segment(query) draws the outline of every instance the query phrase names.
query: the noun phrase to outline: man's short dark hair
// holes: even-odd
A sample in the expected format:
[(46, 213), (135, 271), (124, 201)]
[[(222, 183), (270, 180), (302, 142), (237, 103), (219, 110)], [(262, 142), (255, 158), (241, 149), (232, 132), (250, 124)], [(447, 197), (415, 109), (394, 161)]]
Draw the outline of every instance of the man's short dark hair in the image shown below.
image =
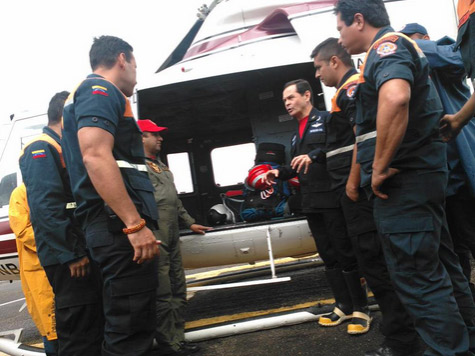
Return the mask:
[(310, 97), (310, 101), (313, 106), (313, 92), (309, 82), (303, 79), (298, 79), (286, 83), (283, 88), (284, 90), (287, 88), (292, 85), (296, 85), (296, 90), (299, 94), (304, 95), (306, 91), (309, 91), (311, 96)]
[(333, 56), (338, 57), (343, 63), (345, 65), (349, 67), (353, 67), (353, 62), (352, 62), (350, 54), (338, 43), (338, 39), (330, 37), (322, 42), (314, 48), (310, 56), (312, 59), (318, 56), (320, 60), (324, 61), (328, 63)]
[(117, 57), (122, 53), (124, 53), (127, 61), (130, 62), (133, 50), (132, 46), (123, 40), (117, 37), (111, 36), (102, 36), (98, 38), (94, 38), (94, 41), (89, 53), (90, 60), (90, 64), (93, 71), (97, 69), (100, 66), (110, 69), (117, 61)]
[(68, 96), (69, 96), (69, 92), (65, 91), (63, 91), (55, 94), (50, 101), (47, 113), (48, 117), (48, 125), (60, 123), (63, 114), (63, 110), (65, 102)]
[(339, 13), (341, 18), (348, 27), (354, 22), (354, 15), (357, 13), (361, 13), (364, 17), (365, 21), (375, 28), (381, 28), (390, 25), (389, 17), (384, 4), (382, 0), (338, 0), (335, 6), (334, 11), (335, 15)]

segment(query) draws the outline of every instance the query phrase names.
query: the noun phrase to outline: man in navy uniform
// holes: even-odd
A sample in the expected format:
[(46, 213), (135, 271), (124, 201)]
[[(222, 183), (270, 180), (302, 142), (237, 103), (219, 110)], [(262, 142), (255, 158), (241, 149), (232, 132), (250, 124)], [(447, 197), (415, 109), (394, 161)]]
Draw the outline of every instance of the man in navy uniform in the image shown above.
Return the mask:
[(337, 190), (334, 189), (326, 167), (325, 144), (329, 138), (326, 126), (327, 112), (321, 112), (314, 108), (310, 84), (306, 80), (299, 79), (285, 84), (283, 94), (283, 101), (288, 113), (298, 121), (298, 130), (292, 139), (291, 148), (291, 164), (277, 169), (269, 170), (266, 174), (266, 182), (273, 185), (277, 177), (283, 180), (287, 180), (298, 175), (300, 183), (302, 210), (306, 217), (320, 255), (325, 264), (325, 272), (336, 302), (333, 312), (320, 318), (318, 323), (323, 326), (336, 326), (347, 320), (352, 320), (347, 329), (348, 334), (361, 334), (369, 331), (371, 320), (367, 303), (366, 291), (362, 288), (357, 262), (350, 239), (347, 234), (344, 217), (341, 208)]
[[(471, 276), (471, 270), (470, 255), (475, 256), (475, 195), (475, 143), (473, 139), (475, 135), (475, 120), (471, 119), (462, 129), (459, 135), (447, 143), (447, 160), (449, 172), (445, 208), (449, 229), (454, 245), (454, 250), (458, 256), (465, 275), (470, 284), (472, 294), (475, 298), (475, 286), (470, 282)], [(455, 49), (456, 45), (454, 40), (446, 36), (436, 41), (431, 40), (425, 27), (416, 23), (405, 24), (400, 32), (405, 34), (416, 42), (427, 58), (431, 69), (431, 78), (439, 95), (445, 114), (453, 114), (462, 108), (470, 97), (470, 90), (465, 81), (466, 75), (460, 51)]]
[(61, 120), (64, 103), (69, 93), (64, 91), (57, 94), (51, 99), (48, 110), (48, 126), (44, 127), (43, 133), (25, 146), (20, 157), (20, 168), (26, 189), (31, 221), (34, 232), (38, 256), (53, 290), (55, 296), (56, 328), (58, 339), (58, 355), (100, 355), (103, 336), (103, 323), (100, 281), (96, 266), (89, 261), (83, 232), (73, 214), (75, 205), (62, 154), (61, 141)]
[[(473, 54), (475, 51), (475, 2), (472, 0), (459, 0), (457, 6), (457, 13), (459, 21), (458, 26), (458, 32), (457, 41), (455, 47), (459, 48), (466, 73), (472, 82), (472, 86), (475, 87), (475, 57)], [(475, 92), (470, 97), (470, 98), (460, 110), (454, 114), (446, 114), (441, 121), (441, 130), (444, 140), (448, 141), (458, 135), (464, 126), (472, 120), (475, 114)], [(472, 167), (471, 174), (473, 178), (475, 175), (475, 168)]]
[(152, 230), (156, 228), (157, 212), (153, 195), (153, 187), (148, 177), (144, 161), (142, 134), (134, 118), (128, 97), (132, 95), (136, 80), (136, 65), (132, 47), (120, 38), (109, 36), (96, 37), (90, 51), (90, 61), (93, 72), (70, 95), (65, 105), (63, 121), (63, 150), (74, 196), (77, 203), (76, 216), (85, 232), (87, 244), (92, 258), (99, 266), (103, 280), (104, 311), (106, 322), (102, 355), (150, 355), (155, 331), (155, 299), (157, 284), (157, 264), (158, 246)]
[(347, 229), (355, 251), (360, 269), (374, 295), (382, 313), (382, 325), (381, 330), (385, 338), (379, 349), (367, 352), (365, 356), (407, 356), (419, 354), (419, 346), (418, 337), (411, 319), (399, 299), (391, 283), (373, 217), (373, 202), (368, 199), (363, 189), (359, 187), (360, 180), (359, 165), (356, 161), (355, 139), (354, 130), (356, 110), (354, 96), (359, 76), (353, 65), (351, 57), (341, 46), (336, 38), (329, 38), (315, 47), (311, 54), (316, 71), (315, 77), (328, 87), (335, 87), (337, 91), (332, 99), (331, 113), (326, 123), (327, 137), (331, 137), (326, 143), (326, 163), (334, 188), (340, 192), (340, 199)]
[(436, 91), (429, 77), (429, 65), (422, 52), (413, 41), (401, 34), (392, 32), (388, 15), (382, 0), (339, 0), (335, 6), (340, 42), (351, 55), (367, 51), (366, 57), (361, 70), (356, 96), (357, 109), (356, 124), (357, 160), (361, 165), (361, 186), (374, 196), (374, 215), (391, 278), (401, 301), (413, 319), (416, 329), (428, 347), (425, 354), (450, 356), (470, 354), (469, 349), (474, 349), (473, 326), (474, 307), (469, 287), (460, 267), (455, 253), (449, 247), (451, 241), (445, 241), (449, 236), (441, 233), (444, 217), (443, 207), (447, 180), (445, 147), (438, 134), (438, 126), (442, 108)]

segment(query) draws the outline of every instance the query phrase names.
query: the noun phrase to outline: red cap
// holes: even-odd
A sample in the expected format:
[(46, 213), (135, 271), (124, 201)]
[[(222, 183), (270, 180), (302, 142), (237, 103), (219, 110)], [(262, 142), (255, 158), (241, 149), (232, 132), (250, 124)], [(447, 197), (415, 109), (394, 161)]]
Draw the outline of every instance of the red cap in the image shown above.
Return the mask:
[(138, 120), (137, 123), (142, 132), (162, 132), (168, 130), (168, 128), (166, 127), (160, 127), (156, 125), (153, 121), (149, 120)]

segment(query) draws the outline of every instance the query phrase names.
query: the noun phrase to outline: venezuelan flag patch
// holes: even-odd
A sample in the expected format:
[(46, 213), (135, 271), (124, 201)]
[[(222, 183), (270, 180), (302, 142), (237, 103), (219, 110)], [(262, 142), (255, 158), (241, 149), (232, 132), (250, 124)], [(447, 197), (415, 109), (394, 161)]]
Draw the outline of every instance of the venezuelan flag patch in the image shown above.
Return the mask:
[(95, 95), (99, 95), (108, 96), (107, 89), (108, 88), (101, 86), (97, 85), (93, 85), (95, 86), (92, 86), (92, 94)]
[(35, 150), (37, 151), (32, 151), (32, 158), (34, 159), (45, 158), (46, 156), (45, 150)]

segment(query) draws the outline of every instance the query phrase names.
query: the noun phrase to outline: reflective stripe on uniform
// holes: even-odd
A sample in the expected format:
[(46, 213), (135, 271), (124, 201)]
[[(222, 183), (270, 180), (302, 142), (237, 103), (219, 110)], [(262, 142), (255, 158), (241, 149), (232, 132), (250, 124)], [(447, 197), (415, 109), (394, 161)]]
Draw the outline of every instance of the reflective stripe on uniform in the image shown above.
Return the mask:
[(356, 137), (356, 143), (360, 143), (365, 141), (369, 139), (375, 138), (377, 136), (377, 132), (375, 131), (373, 131), (366, 134), (361, 135)]
[(116, 161), (120, 169), (121, 168), (131, 168), (135, 169), (139, 171), (147, 172), (147, 168), (145, 164), (136, 164), (130, 163), (126, 161), (120, 160), (118, 160)]
[(354, 144), (347, 146), (336, 149), (326, 153), (326, 158), (329, 158), (336, 155), (350, 151), (352, 151), (354, 147)]
[(22, 150), (20, 156), (21, 158), (24, 154), (24, 153), (28, 146), (38, 141), (42, 141), (46, 142), (54, 147), (58, 153), (59, 154), (62, 167), (65, 168), (65, 164), (64, 159), (62, 153), (62, 149), (59, 143), (52, 137), (45, 133), (42, 133), (37, 137), (27, 143)]
[(66, 209), (75, 209), (77, 207), (77, 203), (75, 202), (70, 202), (66, 204)]

